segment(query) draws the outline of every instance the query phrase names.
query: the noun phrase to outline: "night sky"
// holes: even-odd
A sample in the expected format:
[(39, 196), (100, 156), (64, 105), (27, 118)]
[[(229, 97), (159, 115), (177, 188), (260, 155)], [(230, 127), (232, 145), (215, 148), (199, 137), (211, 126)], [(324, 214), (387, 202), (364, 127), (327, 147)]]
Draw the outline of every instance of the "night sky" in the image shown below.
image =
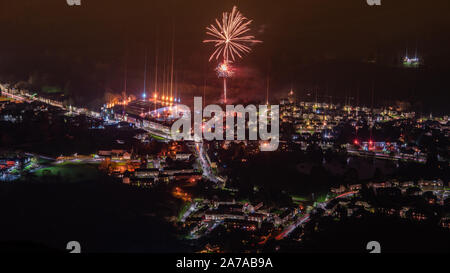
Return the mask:
[[(253, 19), (252, 34), (264, 42), (253, 47), (253, 52), (235, 64), (237, 73), (230, 83), (232, 102), (241, 102), (265, 99), (267, 76), (270, 80), (271, 100), (285, 95), (291, 87), (302, 97), (317, 93), (320, 100), (333, 95), (335, 102), (350, 97), (361, 104), (370, 104), (370, 88), (375, 87), (375, 103), (382, 104), (399, 99), (409, 100), (418, 110), (446, 112), (446, 95), (450, 88), (447, 78), (449, 74), (450, 22), (449, 16), (450, 4), (448, 0), (421, 1), (411, 0), (383, 0), (380, 7), (368, 6), (365, 0), (313, 0), (281, 1), (251, 0), (229, 1), (203, 0), (128, 1), (82, 0), (81, 7), (69, 7), (64, 0), (0, 0), (0, 80), (30, 81), (37, 89), (42, 85), (53, 85), (66, 87), (79, 103), (100, 102), (105, 92), (120, 93), (124, 88), (124, 62), (128, 60), (128, 93), (139, 95), (143, 88), (145, 48), (148, 53), (147, 85), (150, 92), (154, 90), (155, 53), (158, 49), (160, 78), (165, 66), (169, 67), (171, 39), (174, 35), (175, 65), (175, 77), (182, 99), (189, 100), (195, 95), (202, 95), (205, 81), (207, 97), (211, 102), (220, 99), (220, 83), (213, 70), (217, 62), (207, 63), (213, 46), (201, 42), (206, 38), (205, 27), (235, 4), (246, 17)], [(400, 59), (407, 52), (412, 57), (416, 52), (425, 65), (418, 69), (399, 68)], [(367, 59), (376, 59), (376, 64), (368, 63)]]

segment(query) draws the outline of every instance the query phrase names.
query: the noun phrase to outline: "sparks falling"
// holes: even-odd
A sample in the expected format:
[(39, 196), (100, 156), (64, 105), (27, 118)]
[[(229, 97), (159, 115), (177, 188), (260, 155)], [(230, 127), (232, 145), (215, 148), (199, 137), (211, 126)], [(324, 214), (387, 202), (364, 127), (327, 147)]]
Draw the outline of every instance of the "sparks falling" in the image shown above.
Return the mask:
[(231, 60), (235, 61), (236, 57), (242, 58), (242, 55), (251, 51), (250, 45), (254, 43), (259, 43), (260, 41), (255, 39), (255, 37), (247, 34), (250, 30), (249, 26), (253, 20), (248, 20), (238, 11), (236, 6), (234, 6), (231, 13), (225, 12), (224, 11), (221, 23), (217, 18), (216, 21), (217, 27), (213, 24), (206, 28), (208, 34), (216, 39), (203, 40), (204, 43), (215, 43), (215, 50), (210, 57), (209, 61), (215, 58), (217, 61), (222, 56), (224, 63), (228, 63)]

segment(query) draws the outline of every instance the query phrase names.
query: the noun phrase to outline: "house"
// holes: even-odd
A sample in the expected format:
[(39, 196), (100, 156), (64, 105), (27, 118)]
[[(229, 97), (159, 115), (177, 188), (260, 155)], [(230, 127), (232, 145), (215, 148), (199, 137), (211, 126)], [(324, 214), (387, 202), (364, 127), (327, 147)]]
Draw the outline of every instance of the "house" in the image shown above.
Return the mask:
[(131, 158), (131, 152), (125, 150), (113, 149), (111, 150), (99, 150), (97, 154), (100, 157), (106, 158), (108, 157), (114, 160), (130, 160)]
[(134, 177), (139, 178), (154, 178), (158, 176), (159, 174), (159, 169), (153, 168), (137, 168), (134, 173)]

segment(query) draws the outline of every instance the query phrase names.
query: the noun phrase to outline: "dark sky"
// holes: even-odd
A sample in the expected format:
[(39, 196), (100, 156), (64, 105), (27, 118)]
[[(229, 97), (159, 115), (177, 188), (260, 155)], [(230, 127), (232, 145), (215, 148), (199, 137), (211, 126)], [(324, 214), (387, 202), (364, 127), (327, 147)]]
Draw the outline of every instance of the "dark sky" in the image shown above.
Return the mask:
[[(175, 56), (175, 73), (179, 88), (185, 97), (202, 94), (205, 78), (208, 86), (207, 92), (212, 100), (220, 95), (220, 84), (213, 71), (215, 64), (207, 62), (212, 47), (201, 42), (206, 38), (205, 27), (235, 4), (246, 17), (253, 19), (252, 33), (264, 42), (254, 47), (252, 53), (236, 64), (237, 74), (230, 84), (232, 96), (239, 100), (250, 97), (263, 98), (265, 94), (266, 76), (270, 76), (271, 97), (277, 97), (285, 93), (292, 85), (302, 97), (312, 90), (318, 90), (320, 95), (332, 95), (336, 98), (361, 94), (361, 102), (367, 101), (364, 95), (375, 80), (380, 104), (384, 91), (394, 99), (408, 97), (422, 102), (421, 92), (426, 94), (431, 87), (438, 94), (446, 94), (449, 86), (445, 80), (449, 60), (450, 4), (448, 0), (421, 1), (411, 0), (383, 0), (380, 7), (368, 6), (365, 0), (300, 0), (292, 1), (240, 0), (230, 1), (202, 0), (128, 1), (82, 0), (81, 7), (69, 7), (64, 0), (0, 0), (0, 71), (4, 74), (27, 75), (47, 73), (44, 81), (54, 81), (63, 86), (69, 81), (78, 96), (106, 91), (118, 92), (123, 89), (124, 55), (128, 52), (129, 77), (128, 82), (129, 92), (138, 94), (142, 89), (145, 47), (148, 52), (148, 86), (154, 86), (154, 60), (157, 45), (158, 49), (160, 75), (169, 61), (171, 39), (174, 34)], [(417, 50), (419, 57), (424, 61), (425, 67), (419, 71), (405, 71), (394, 67), (407, 50), (413, 56)], [(363, 61), (371, 57), (376, 57), (379, 64), (370, 66)]]

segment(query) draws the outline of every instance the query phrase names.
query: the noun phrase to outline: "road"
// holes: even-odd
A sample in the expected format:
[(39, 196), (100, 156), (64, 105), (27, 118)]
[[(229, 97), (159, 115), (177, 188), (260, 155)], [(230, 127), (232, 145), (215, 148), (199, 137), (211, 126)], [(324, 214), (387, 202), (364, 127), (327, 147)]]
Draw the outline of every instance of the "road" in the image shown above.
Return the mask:
[[(302, 217), (298, 219), (293, 223), (284, 229), (280, 234), (275, 237), (276, 240), (280, 240), (285, 238), (286, 237), (299, 226), (309, 221), (310, 219), (310, 213), (306, 214)], [(324, 207), (331, 201), (335, 199), (347, 197), (357, 193), (356, 191), (352, 191), (337, 196), (324, 203), (322, 203), (323, 207)]]
[(213, 174), (210, 164), (207, 158), (206, 152), (203, 146), (203, 142), (196, 142), (195, 147), (196, 152), (202, 167), (203, 172), (203, 176), (207, 177), (211, 182), (217, 183), (221, 182), (220, 179)]
[(307, 214), (302, 217), (298, 219), (292, 224), (285, 228), (282, 233), (281, 233), (275, 237), (276, 240), (280, 240), (286, 237), (300, 225), (309, 221), (310, 217), (310, 214)]

